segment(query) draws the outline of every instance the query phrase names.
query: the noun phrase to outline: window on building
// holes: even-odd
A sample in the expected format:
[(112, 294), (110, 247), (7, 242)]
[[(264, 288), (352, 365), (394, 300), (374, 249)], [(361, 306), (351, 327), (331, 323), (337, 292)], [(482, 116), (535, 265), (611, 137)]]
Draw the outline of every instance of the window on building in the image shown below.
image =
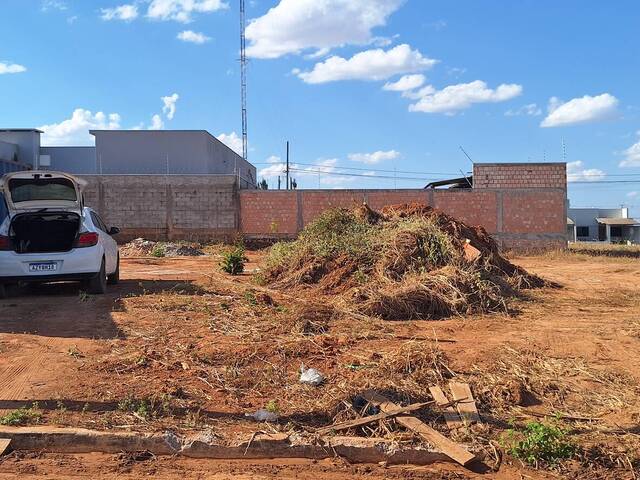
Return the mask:
[(620, 226), (611, 226), (610, 231), (611, 238), (612, 237), (620, 238), (623, 236), (622, 231), (622, 227)]
[(589, 237), (589, 227), (587, 226), (579, 226), (577, 227), (576, 228), (576, 233), (577, 237)]

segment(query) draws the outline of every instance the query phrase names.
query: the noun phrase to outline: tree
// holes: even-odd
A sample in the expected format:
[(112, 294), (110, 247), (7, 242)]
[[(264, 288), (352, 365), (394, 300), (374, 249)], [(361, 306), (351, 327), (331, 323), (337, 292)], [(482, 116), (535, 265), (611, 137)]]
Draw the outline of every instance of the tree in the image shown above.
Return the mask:
[(268, 185), (267, 181), (263, 178), (260, 183), (259, 182), (258, 188), (262, 190), (268, 190)]
[(291, 179), (290, 183), (291, 185), (291, 189), (293, 190), (297, 189), (297, 181), (295, 179)]

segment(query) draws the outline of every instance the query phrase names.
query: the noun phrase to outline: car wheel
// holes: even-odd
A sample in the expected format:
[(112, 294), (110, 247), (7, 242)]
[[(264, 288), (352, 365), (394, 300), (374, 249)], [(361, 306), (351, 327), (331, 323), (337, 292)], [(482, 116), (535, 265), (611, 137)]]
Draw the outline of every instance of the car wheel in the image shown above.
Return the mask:
[(107, 278), (104, 259), (102, 259), (101, 267), (99, 273), (88, 281), (87, 286), (88, 293), (93, 294), (105, 294), (107, 289)]
[(119, 283), (119, 275), (120, 259), (118, 254), (116, 269), (113, 274), (109, 275), (108, 278), (107, 283), (110, 285), (115, 285)]

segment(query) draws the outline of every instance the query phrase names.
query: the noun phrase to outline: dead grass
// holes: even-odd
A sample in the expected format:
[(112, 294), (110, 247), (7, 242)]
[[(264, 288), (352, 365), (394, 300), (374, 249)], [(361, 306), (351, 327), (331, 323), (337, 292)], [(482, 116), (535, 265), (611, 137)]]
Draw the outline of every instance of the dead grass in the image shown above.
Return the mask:
[[(355, 312), (388, 320), (436, 319), (482, 312), (508, 311), (507, 300), (517, 296), (520, 289), (542, 286), (545, 282), (510, 263), (499, 254), (497, 245), (482, 228), (470, 227), (444, 214), (418, 204), (391, 207), (380, 213), (370, 210), (366, 205), (356, 210), (337, 209), (326, 212), (306, 228), (295, 242), (276, 244), (271, 250), (265, 262), (264, 279), (277, 289), (314, 289), (342, 311)], [(470, 247), (475, 250), (477, 257), (468, 257), (464, 252)]]

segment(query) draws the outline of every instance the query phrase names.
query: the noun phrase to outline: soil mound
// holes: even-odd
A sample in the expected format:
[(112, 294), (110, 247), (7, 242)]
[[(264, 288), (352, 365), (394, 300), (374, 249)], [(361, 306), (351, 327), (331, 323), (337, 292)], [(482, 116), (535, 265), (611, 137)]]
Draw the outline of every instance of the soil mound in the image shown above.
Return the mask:
[(274, 288), (313, 288), (332, 296), (332, 301), (350, 310), (391, 320), (433, 319), (478, 312), (505, 311), (507, 299), (517, 296), (522, 289), (541, 287), (546, 283), (540, 278), (511, 263), (500, 254), (497, 244), (482, 227), (472, 227), (448, 215), (421, 204), (405, 204), (385, 208), (378, 212), (365, 205), (355, 209), (338, 209), (327, 211), (305, 229), (295, 242), (274, 244), (266, 260), (265, 277)]
[(177, 243), (163, 242), (157, 242), (141, 238), (137, 238), (126, 244), (121, 246), (119, 250), (122, 257), (135, 257), (144, 256), (167, 257), (198, 256), (204, 255), (200, 245), (196, 243), (191, 243), (181, 242)]

